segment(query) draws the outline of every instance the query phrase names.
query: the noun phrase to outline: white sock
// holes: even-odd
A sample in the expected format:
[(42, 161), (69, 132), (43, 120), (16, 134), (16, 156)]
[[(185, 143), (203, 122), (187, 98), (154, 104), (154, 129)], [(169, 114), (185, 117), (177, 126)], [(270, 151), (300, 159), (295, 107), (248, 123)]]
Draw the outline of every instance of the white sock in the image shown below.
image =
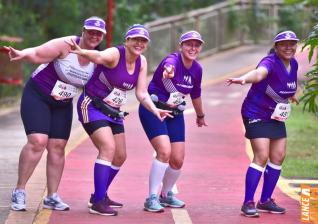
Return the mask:
[(174, 169), (169, 166), (167, 168), (164, 176), (163, 181), (162, 193), (161, 193), (163, 197), (167, 196), (167, 193), (172, 190), (173, 187), (179, 177), (181, 173), (181, 169), (178, 170)]
[(155, 159), (152, 164), (149, 177), (149, 196), (151, 196), (153, 194), (158, 194), (159, 188), (163, 178), (166, 170), (168, 166), (168, 163), (164, 163), (159, 161), (160, 160)]

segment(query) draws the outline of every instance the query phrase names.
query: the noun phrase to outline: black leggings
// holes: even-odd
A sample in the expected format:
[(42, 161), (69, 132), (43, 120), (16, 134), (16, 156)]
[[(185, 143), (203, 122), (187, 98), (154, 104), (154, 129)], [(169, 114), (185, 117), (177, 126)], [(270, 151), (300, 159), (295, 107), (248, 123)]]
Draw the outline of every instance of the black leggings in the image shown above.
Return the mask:
[(27, 83), (24, 89), (21, 101), (21, 106), (20, 111), (25, 131), (27, 135), (35, 133), (40, 133), (48, 135), (50, 139), (51, 138), (63, 139), (67, 140), (69, 138), (71, 129), (73, 113), (73, 109), (72, 100), (58, 101), (48, 95), (43, 93), (31, 78)]

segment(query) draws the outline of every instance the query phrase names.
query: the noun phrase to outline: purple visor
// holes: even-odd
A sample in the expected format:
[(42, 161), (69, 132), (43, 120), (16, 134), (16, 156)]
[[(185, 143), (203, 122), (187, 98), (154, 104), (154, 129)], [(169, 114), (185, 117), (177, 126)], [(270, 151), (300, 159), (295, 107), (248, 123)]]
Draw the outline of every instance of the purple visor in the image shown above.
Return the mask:
[(290, 31), (286, 31), (282, 32), (279, 32), (281, 33), (277, 34), (273, 40), (274, 43), (282, 41), (293, 40), (291, 41), (296, 41), (298, 42), (299, 40), (294, 32)]
[(132, 38), (141, 37), (147, 39), (149, 42), (150, 40), (149, 33), (147, 29), (142, 25), (138, 24), (136, 24), (134, 25), (128, 29), (128, 30), (125, 36), (125, 39)]
[(98, 17), (91, 17), (87, 19), (86, 19), (84, 23), (84, 26), (83, 27), (88, 30), (96, 30), (101, 32), (105, 34), (106, 34), (106, 32), (105, 25), (106, 25), (104, 20)]
[(201, 35), (196, 31), (189, 31), (185, 33), (184, 33), (180, 36), (179, 41), (180, 44), (188, 40), (197, 40), (201, 42), (201, 43), (205, 43), (204, 42)]

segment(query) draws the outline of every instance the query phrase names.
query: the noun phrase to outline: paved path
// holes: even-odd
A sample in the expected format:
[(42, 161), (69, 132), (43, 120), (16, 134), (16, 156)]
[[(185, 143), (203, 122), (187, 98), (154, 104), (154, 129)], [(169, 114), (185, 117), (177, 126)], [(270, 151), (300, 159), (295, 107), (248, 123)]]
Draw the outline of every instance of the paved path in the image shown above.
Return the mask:
[(201, 60), (204, 70), (204, 105), (206, 109), (208, 128), (195, 128), (193, 109), (189, 108), (186, 115), (187, 129), (187, 153), (183, 173), (178, 184), (179, 196), (187, 202), (187, 208), (179, 210), (168, 210), (163, 214), (152, 214), (142, 211), (142, 205), (147, 193), (147, 186), (148, 174), (153, 151), (143, 132), (135, 110), (136, 101), (132, 99), (129, 108), (131, 112), (126, 122), (127, 143), (128, 159), (110, 190), (113, 198), (121, 200), (125, 203), (125, 207), (119, 210), (119, 217), (103, 217), (88, 214), (86, 205), (89, 194), (93, 190), (92, 175), (92, 168), (97, 152), (76, 121), (73, 125), (72, 136), (67, 150), (72, 150), (67, 157), (65, 170), (59, 191), (65, 201), (71, 204), (71, 212), (54, 212), (43, 210), (39, 206), (45, 190), (45, 158), (40, 164), (27, 187), (28, 195), (28, 212), (8, 212), (10, 190), (15, 186), (18, 156), (25, 139), (19, 116), (17, 112), (1, 116), (0, 121), (1, 155), (0, 159), (1, 167), (5, 167), (0, 174), (1, 180), (0, 223), (100, 223), (104, 222), (121, 223), (250, 223), (299, 223), (299, 210), (297, 202), (278, 191), (275, 194), (281, 204), (285, 205), (289, 211), (286, 215), (276, 216), (265, 214), (259, 219), (247, 219), (239, 215), (239, 211), (243, 195), (244, 177), (249, 161), (245, 151), (245, 142), (243, 136), (243, 128), (240, 116), (240, 105), (246, 93), (248, 87), (233, 86), (226, 87), (220, 82), (220, 77), (238, 75), (253, 67), (266, 52), (269, 47), (263, 46), (247, 46), (218, 54)]
[[(255, 219), (249, 219), (241, 216), (239, 211), (242, 201), (244, 189), (244, 177), (249, 161), (245, 151), (245, 142), (243, 137), (243, 126), (239, 115), (240, 111), (240, 104), (246, 92), (246, 88), (242, 89), (238, 86), (226, 87), (222, 84), (217, 84), (205, 88), (205, 106), (209, 128), (196, 128), (195, 123), (195, 116), (189, 108), (186, 115), (187, 143), (186, 158), (184, 168), (178, 185), (179, 195), (188, 205), (183, 209), (168, 209), (162, 214), (147, 213), (142, 210), (144, 200), (147, 195), (148, 179), (148, 171), (151, 164), (153, 152), (139, 123), (136, 112), (131, 113), (126, 123), (128, 159), (110, 190), (111, 197), (121, 201), (126, 205), (122, 209), (118, 209), (119, 217), (104, 217), (88, 214), (87, 201), (93, 187), (92, 182), (93, 164), (96, 157), (96, 151), (89, 139), (86, 140), (68, 155), (67, 164), (60, 188), (60, 192), (65, 201), (69, 202), (72, 208), (71, 212), (53, 212), (45, 210), (41, 211), (42, 218), (46, 218), (49, 224), (63, 223), (100, 223), (104, 222), (133, 224), (134, 223), (185, 223), (179, 219), (188, 219), (187, 223), (255, 223)], [(284, 215), (274, 215), (264, 214), (256, 222), (261, 223), (289, 224), (298, 223), (299, 212), (298, 203), (285, 195), (278, 190), (275, 194), (276, 199), (287, 208), (288, 213)], [(260, 196), (258, 191), (256, 199)]]

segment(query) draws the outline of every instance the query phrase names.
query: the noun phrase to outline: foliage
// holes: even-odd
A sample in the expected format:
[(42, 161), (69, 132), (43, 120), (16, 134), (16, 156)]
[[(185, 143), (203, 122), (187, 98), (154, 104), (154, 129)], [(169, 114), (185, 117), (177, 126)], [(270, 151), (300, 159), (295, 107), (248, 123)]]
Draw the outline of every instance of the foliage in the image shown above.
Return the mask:
[(316, 0), (286, 0), (284, 1), (288, 4), (300, 4), (307, 5), (318, 6), (318, 1)]
[(318, 118), (309, 113), (303, 113), (302, 108), (303, 105), (294, 105), (293, 103), (291, 115), (286, 122), (286, 126), (288, 133), (287, 149), (285, 161), (283, 162), (282, 176), (292, 178), (292, 177), (309, 178), (318, 178), (318, 166), (317, 162), (318, 156), (318, 139), (314, 137), (318, 131), (317, 120)]
[(314, 51), (318, 49), (318, 25), (316, 25), (305, 40), (304, 39), (304, 44), (303, 48), (308, 47), (309, 47), (309, 52), (308, 59), (310, 62), (313, 58), (315, 52), (317, 54), (316, 55), (314, 59), (315, 61), (312, 70), (307, 73), (306, 76), (308, 79), (305, 84), (304, 90), (304, 94), (301, 98), (302, 101), (304, 101), (304, 109), (306, 109), (307, 108), (309, 112), (312, 112), (317, 113), (318, 111), (318, 60), (317, 62), (318, 57), (317, 50), (316, 52)]
[(298, 4), (294, 5), (288, 5), (284, 7), (282, 7), (279, 11), (279, 18), (278, 25), (280, 29), (278, 30), (293, 30), (298, 36), (302, 36), (304, 32), (306, 27), (308, 27), (308, 25), (304, 22), (299, 22), (302, 21), (306, 21), (311, 20), (306, 11), (304, 5)]
[[(314, 60), (315, 61), (313, 67), (312, 65), (312, 70), (307, 73), (306, 76), (308, 79), (305, 84), (304, 89), (304, 93), (300, 100), (304, 102), (304, 110), (306, 110), (306, 107), (309, 112), (317, 113), (315, 114), (318, 115), (318, 24), (313, 27), (313, 28), (306, 39), (304, 41), (303, 49), (308, 47), (309, 49), (308, 61)], [(316, 18), (316, 22), (318, 22), (317, 16), (318, 14), (317, 9), (314, 14), (315, 18)]]
[[(312, 30), (304, 41), (303, 49), (308, 47), (309, 51), (308, 60), (310, 61), (313, 59), (315, 62), (313, 66), (311, 71), (310, 71), (305, 75), (308, 79), (305, 84), (302, 97), (300, 99), (304, 104), (303, 109), (314, 113), (318, 116), (318, 51), (317, 53), (318, 47), (318, 24), (313, 27)], [(312, 19), (308, 22), (318, 23), (318, 9), (317, 11), (318, 1), (316, 0), (285, 0), (285, 3), (295, 7), (295, 12), (301, 8), (303, 13), (305, 13), (304, 6), (310, 6), (315, 9), (313, 13), (309, 13)], [(298, 26), (307, 22), (300, 23), (297, 21), (305, 21), (303, 20), (298, 20), (302, 18), (295, 18), (292, 16), (285, 21), (287, 25), (293, 24), (297, 26), (298, 22)], [(296, 32), (300, 32), (296, 29), (295, 30)], [(316, 52), (314, 60), (313, 57)]]
[(137, 23), (143, 24), (147, 22), (155, 20), (161, 18), (182, 13), (199, 8), (205, 7), (222, 1), (220, 0), (139, 0), (137, 4), (136, 1), (130, 0), (121, 0), (115, 2), (114, 18), (114, 22), (115, 26), (113, 27), (114, 33), (113, 40), (114, 38), (114, 44), (122, 43), (123, 39), (124, 33), (130, 25)]
[[(106, 19), (107, 7), (107, 0), (102, 1), (96, 0), (85, 1), (75, 0), (14, 0), (0, 0), (0, 13), (1, 17), (0, 24), (0, 36), (6, 35), (7, 36), (22, 37), (24, 41), (20, 44), (0, 42), (0, 46), (10, 45), (20, 49), (28, 47), (36, 46), (51, 39), (69, 35), (80, 35), (82, 27), (83, 21), (90, 16), (97, 16)], [(113, 0), (115, 7), (113, 11), (113, 46), (123, 42), (123, 37), (128, 27), (135, 23), (143, 23), (163, 17), (181, 13), (183, 12), (210, 5), (221, 1), (219, 0), (141, 0), (137, 1), (127, 0)], [(0, 98), (9, 95), (15, 95), (21, 90), (13, 86), (0, 85)], [(24, 78), (30, 77), (30, 69), (35, 66), (27, 64), (24, 67)]]

